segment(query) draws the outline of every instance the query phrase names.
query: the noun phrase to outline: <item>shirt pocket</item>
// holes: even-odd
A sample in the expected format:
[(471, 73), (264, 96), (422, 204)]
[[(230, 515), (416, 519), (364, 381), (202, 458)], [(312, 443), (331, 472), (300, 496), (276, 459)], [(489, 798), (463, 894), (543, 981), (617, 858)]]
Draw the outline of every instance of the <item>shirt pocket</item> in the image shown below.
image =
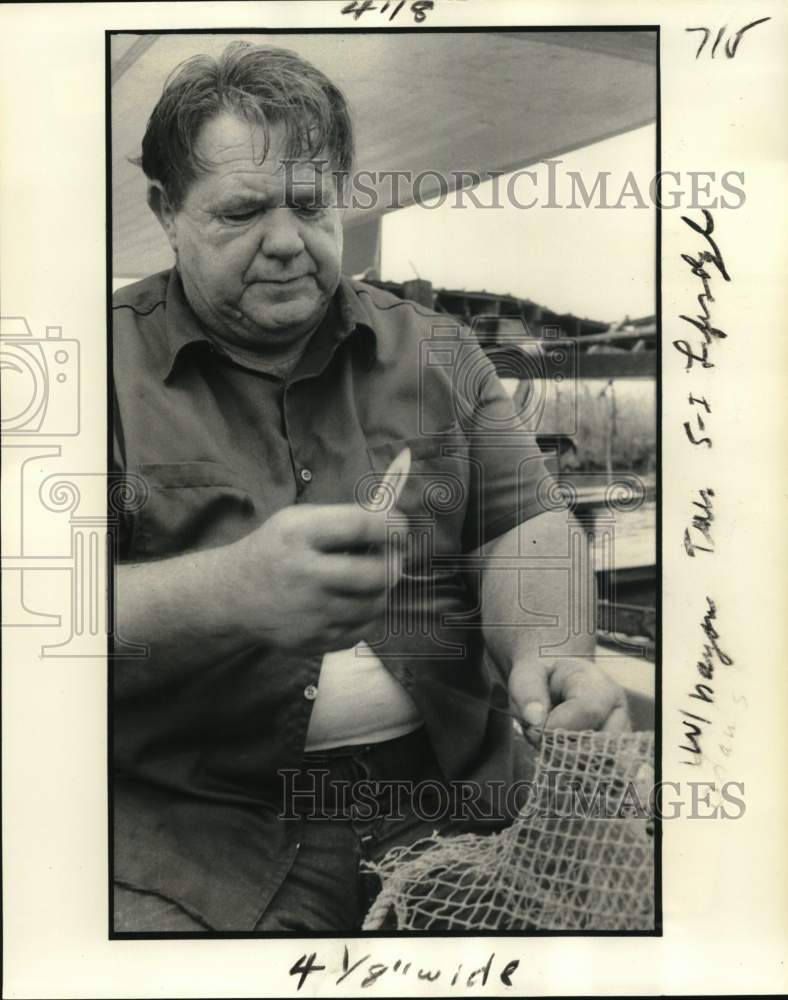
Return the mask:
[(139, 472), (148, 487), (148, 498), (138, 514), (133, 539), (133, 555), (149, 558), (173, 555), (187, 551), (210, 548), (230, 543), (249, 533), (260, 520), (254, 498), (228, 466), (214, 461), (189, 461), (174, 463), (140, 465)]

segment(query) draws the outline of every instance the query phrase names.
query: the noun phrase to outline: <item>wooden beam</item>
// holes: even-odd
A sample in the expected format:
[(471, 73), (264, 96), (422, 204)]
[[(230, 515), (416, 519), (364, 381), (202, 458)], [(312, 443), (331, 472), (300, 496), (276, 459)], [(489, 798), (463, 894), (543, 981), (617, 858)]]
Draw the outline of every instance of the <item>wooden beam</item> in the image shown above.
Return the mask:
[[(622, 352), (600, 352), (591, 354), (581, 353), (577, 355), (578, 378), (655, 377), (657, 370), (657, 351)], [(578, 338), (578, 344), (582, 344), (582, 338)]]

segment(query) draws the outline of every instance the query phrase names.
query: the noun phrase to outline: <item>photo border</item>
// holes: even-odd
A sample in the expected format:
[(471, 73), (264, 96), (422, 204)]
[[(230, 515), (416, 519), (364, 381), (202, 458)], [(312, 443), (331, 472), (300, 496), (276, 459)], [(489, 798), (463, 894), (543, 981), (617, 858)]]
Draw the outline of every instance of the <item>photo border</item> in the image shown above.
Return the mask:
[[(577, 25), (494, 25), (343, 27), (260, 27), (104, 29), (105, 47), (106, 272), (107, 421), (107, 469), (112, 469), (114, 416), (112, 321), (113, 251), (111, 38), (118, 35), (269, 35), (436, 34), (510, 34), (643, 32), (655, 34), (655, 162), (656, 176), (660, 178), (662, 149), (661, 58), (661, 24)], [(114, 830), (113, 820), (114, 780), (112, 762), (114, 719), (112, 692), (112, 673), (117, 661), (114, 657), (114, 636), (109, 634), (107, 648), (107, 754), (108, 940), (228, 940), (243, 939), (266, 940), (321, 940), (381, 938), (407, 941), (416, 938), (536, 938), (663, 937), (662, 884), (662, 819), (658, 814), (654, 819), (654, 930), (479, 930), (363, 931), (334, 934), (319, 932), (221, 932), (210, 930), (190, 932), (120, 932), (113, 930)], [(662, 398), (663, 394), (662, 323), (662, 210), (659, 196), (650, 208), (655, 214), (655, 246), (656, 384), (655, 439), (656, 461), (656, 611), (654, 706), (654, 758), (656, 786), (662, 781), (662, 612), (663, 564), (662, 541), (663, 479)], [(108, 621), (115, 622), (115, 573), (107, 573)]]

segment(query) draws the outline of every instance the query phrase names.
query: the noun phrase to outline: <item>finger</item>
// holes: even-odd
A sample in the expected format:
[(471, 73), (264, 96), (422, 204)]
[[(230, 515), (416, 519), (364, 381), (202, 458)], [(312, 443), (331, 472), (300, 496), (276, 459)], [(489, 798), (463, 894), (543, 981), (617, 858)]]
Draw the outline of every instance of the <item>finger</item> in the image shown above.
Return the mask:
[(384, 544), (387, 537), (387, 514), (383, 512), (374, 512), (365, 510), (354, 504), (338, 504), (314, 508), (306, 526), (305, 533), (307, 543), (320, 551), (344, 550)]
[(631, 721), (629, 715), (628, 708), (623, 705), (618, 705), (609, 716), (603, 727), (603, 731), (613, 733), (618, 733), (629, 732), (631, 729)]
[(609, 709), (604, 707), (597, 701), (592, 701), (588, 698), (574, 697), (564, 701), (549, 713), (546, 723), (545, 728), (551, 730), (556, 729), (579, 730), (597, 730), (602, 727), (608, 715)]
[(314, 560), (314, 580), (327, 590), (345, 594), (366, 594), (370, 595), (383, 592), (396, 581), (397, 564), (388, 561), (384, 553), (376, 554), (333, 554), (316, 556)]
[(613, 682), (603, 670), (590, 661), (573, 658), (558, 662), (550, 678), (550, 686), (554, 701), (560, 703), (548, 721), (547, 728), (585, 729), (598, 730), (606, 729), (609, 721), (611, 732), (625, 731), (628, 726), (628, 716), (626, 706), (626, 698), (621, 688)]
[(346, 627), (361, 627), (380, 619), (385, 615), (387, 607), (386, 594), (370, 597), (336, 597), (328, 601), (326, 608), (326, 618), (330, 623)]
[(578, 693), (587, 680), (590, 670), (594, 669), (590, 661), (570, 657), (555, 661), (549, 676), (549, 685), (554, 704), (564, 701)]
[(548, 673), (545, 665), (538, 661), (529, 663), (519, 662), (514, 665), (509, 677), (509, 694), (519, 715), (524, 723), (525, 735), (533, 742), (534, 734), (528, 730), (541, 730), (551, 706), (551, 700), (548, 687)]

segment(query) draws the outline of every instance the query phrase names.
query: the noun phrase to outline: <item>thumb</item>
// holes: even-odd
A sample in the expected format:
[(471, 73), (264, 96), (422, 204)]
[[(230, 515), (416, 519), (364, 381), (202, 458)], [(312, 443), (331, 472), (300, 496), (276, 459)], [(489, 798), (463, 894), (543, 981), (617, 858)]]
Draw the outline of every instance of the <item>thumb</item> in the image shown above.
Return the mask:
[(551, 704), (548, 682), (548, 670), (546, 664), (538, 660), (529, 662), (518, 661), (514, 664), (509, 677), (509, 693), (519, 715), (528, 726), (541, 729), (550, 710)]

